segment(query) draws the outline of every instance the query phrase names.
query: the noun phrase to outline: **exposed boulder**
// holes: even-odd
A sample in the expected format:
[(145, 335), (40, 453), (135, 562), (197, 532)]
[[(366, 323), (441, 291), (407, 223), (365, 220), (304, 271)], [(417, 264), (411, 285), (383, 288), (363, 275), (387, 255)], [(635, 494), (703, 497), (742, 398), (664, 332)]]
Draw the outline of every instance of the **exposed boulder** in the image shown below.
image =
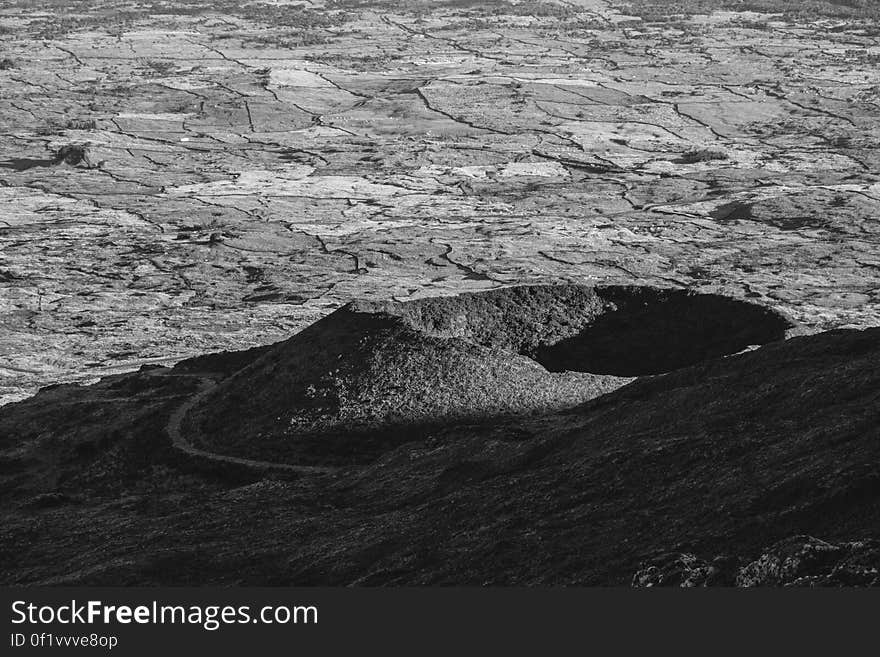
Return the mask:
[(810, 536), (795, 536), (774, 544), (756, 559), (740, 570), (736, 580), (737, 586), (750, 587), (761, 586), (880, 586), (880, 542), (873, 540), (836, 543), (829, 543)]
[(89, 155), (89, 149), (87, 144), (67, 144), (59, 147), (55, 153), (55, 163), (58, 164), (64, 163), (72, 166), (83, 166), (88, 167), (92, 166)]
[(720, 556), (709, 561), (703, 560), (692, 554), (686, 553), (669, 553), (643, 564), (633, 577), (632, 587), (679, 587), (686, 588), (716, 586), (730, 586), (735, 583), (738, 570), (739, 561), (736, 557)]
[(765, 587), (811, 586), (836, 587), (844, 586), (869, 587), (880, 586), (880, 540), (866, 540), (847, 542), (828, 542), (806, 535), (797, 535), (778, 542), (766, 549), (754, 560), (748, 561), (740, 557), (720, 556), (708, 561), (689, 553), (672, 553), (655, 558), (643, 563), (633, 577), (632, 587), (670, 586), (681, 587), (712, 586)]

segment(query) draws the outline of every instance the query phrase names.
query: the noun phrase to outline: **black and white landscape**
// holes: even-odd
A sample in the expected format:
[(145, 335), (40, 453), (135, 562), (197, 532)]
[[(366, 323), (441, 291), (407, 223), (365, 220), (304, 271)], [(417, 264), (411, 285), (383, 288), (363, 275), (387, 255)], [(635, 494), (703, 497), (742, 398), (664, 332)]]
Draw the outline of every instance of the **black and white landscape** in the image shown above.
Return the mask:
[(880, 6), (873, 0), (350, 0), (160, 1), (8, 0), (0, 8), (0, 487), (0, 583), (54, 585), (415, 585), (880, 586)]

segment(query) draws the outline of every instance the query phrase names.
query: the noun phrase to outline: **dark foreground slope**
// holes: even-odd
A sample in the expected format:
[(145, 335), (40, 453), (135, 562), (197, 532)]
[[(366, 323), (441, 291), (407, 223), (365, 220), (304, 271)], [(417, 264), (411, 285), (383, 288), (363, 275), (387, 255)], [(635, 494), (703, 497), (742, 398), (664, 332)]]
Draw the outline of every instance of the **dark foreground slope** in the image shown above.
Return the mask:
[(880, 537), (880, 328), (863, 331), (843, 330), (771, 343), (758, 349), (645, 378), (568, 411), (452, 424), (428, 429), (366, 463), (315, 476), (290, 477), (218, 467), (192, 459), (172, 448), (163, 428), (169, 417), (207, 376), (222, 382), (242, 363), (220, 356), (109, 379), (90, 388), (60, 387), (0, 410), (0, 569), (2, 582), (117, 584), (154, 583), (297, 584), (618, 584), (661, 583), (672, 553), (708, 563), (723, 554), (741, 565), (766, 557), (744, 569), (743, 582), (773, 584), (790, 581), (774, 575), (773, 555), (795, 553), (792, 540), (815, 552), (812, 539), (792, 539), (800, 535), (819, 537), (836, 549), (835, 559), (862, 573), (859, 577), (805, 580), (814, 583), (870, 583), (878, 552), (866, 540)]

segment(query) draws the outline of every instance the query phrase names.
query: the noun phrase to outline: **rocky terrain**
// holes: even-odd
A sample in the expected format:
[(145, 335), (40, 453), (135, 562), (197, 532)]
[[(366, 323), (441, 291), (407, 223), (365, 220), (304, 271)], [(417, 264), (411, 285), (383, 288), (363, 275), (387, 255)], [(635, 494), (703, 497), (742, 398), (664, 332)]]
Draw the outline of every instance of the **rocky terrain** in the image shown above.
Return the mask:
[(880, 586), (880, 542), (872, 540), (833, 544), (807, 536), (795, 536), (775, 544), (753, 561), (744, 563), (741, 559), (724, 555), (716, 557), (710, 561), (702, 560), (692, 554), (672, 554), (647, 563), (635, 574), (632, 583), (634, 587), (675, 586), (686, 588), (712, 586), (794, 586), (798, 587), (833, 586), (851, 586), (874, 587)]
[(7, 401), (23, 398), (45, 384), (80, 381), (221, 349), (239, 349), (278, 342), (353, 299), (407, 299), (526, 283), (647, 284), (688, 288), (760, 301), (818, 329), (877, 325), (879, 181), (878, 172), (878, 8), (873, 1), (765, 0), (606, 1), (330, 0), (272, 2), (7, 0), (0, 10), (0, 395)]
[(7, 0), (0, 13), (0, 402), (0, 582), (19, 584), (425, 585), (877, 586), (880, 509), (880, 122), (880, 9), (870, 0), (544, 0), (386, 0), (105, 2)]

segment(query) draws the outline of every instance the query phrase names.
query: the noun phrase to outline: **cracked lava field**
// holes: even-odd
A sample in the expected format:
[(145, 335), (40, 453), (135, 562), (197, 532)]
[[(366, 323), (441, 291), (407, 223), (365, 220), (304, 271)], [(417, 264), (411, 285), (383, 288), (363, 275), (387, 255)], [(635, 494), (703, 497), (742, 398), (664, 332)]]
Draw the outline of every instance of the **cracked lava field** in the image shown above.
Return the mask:
[(353, 299), (402, 300), (531, 283), (636, 284), (685, 288), (760, 302), (815, 330), (878, 324), (880, 186), (878, 26), (872, 3), (777, 3), (710, 0), (678, 3), (675, 15), (652, 1), (451, 2), (330, 0), (326, 2), (105, 2), (8, 0), (0, 10), (0, 390), (3, 402), (19, 400), (54, 382), (86, 382), (148, 364), (168, 364), (202, 352), (266, 345), (287, 337)]

